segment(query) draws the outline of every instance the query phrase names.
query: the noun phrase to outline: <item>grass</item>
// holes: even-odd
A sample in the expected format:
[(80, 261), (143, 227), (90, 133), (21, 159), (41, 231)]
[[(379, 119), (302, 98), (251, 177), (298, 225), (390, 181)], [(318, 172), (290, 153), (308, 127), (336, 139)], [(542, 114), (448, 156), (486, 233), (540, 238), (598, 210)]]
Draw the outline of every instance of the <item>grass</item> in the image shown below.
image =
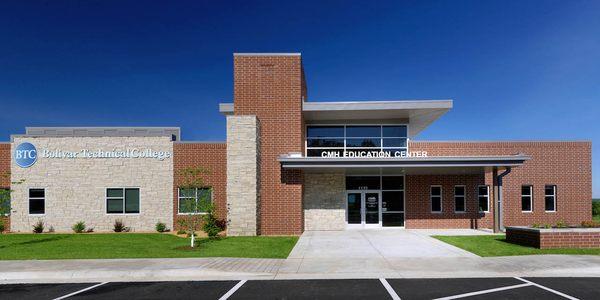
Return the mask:
[(504, 235), (482, 235), (478, 236), (434, 236), (434, 238), (463, 249), (483, 257), (498, 256), (532, 255), (547, 254), (564, 254), (587, 255), (600, 255), (600, 249), (580, 249), (568, 248), (546, 249), (540, 249), (508, 243)]
[(146, 234), (126, 233), (120, 234), (10, 234), (0, 235), (0, 260), (63, 259), (98, 259), (121, 258), (169, 258), (192, 257), (237, 257), (260, 258), (286, 258), (297, 241), (298, 237), (227, 237), (217, 240), (201, 239), (197, 240), (198, 246), (193, 249), (189, 248), (190, 239), (167, 234), (150, 233)]
[(593, 220), (597, 222), (600, 222), (600, 215), (593, 215)]

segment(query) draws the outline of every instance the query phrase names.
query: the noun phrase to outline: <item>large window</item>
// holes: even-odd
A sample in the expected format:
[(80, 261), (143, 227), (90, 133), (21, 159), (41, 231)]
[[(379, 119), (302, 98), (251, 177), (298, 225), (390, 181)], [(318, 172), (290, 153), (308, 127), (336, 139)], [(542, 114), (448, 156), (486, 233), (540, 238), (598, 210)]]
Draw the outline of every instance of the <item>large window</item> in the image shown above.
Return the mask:
[(178, 214), (185, 214), (206, 213), (206, 204), (212, 203), (212, 190), (209, 188), (179, 188), (178, 205)]
[(136, 214), (140, 212), (140, 188), (108, 188), (106, 191), (106, 210), (108, 214)]
[(385, 175), (381, 177), (382, 195), (382, 226), (404, 226), (404, 176), (395, 176)]
[(522, 186), (521, 200), (522, 212), (532, 212), (533, 208), (533, 187), (529, 185), (525, 185), (527, 186)]
[(393, 156), (395, 152), (407, 152), (407, 144), (408, 130), (406, 125), (340, 125), (338, 126), (307, 126), (306, 151), (306, 156), (321, 157), (324, 152), (328, 154), (343, 157), (344, 153), (373, 152), (382, 152), (389, 153)]
[(550, 212), (555, 212), (556, 210), (556, 185), (546, 185), (545, 188), (545, 211)]
[(479, 212), (489, 212), (489, 186), (485, 185), (483, 185), (478, 187), (478, 198)]
[(45, 189), (34, 188), (30, 188), (32, 189), (29, 189), (29, 214), (32, 215), (41, 215), (45, 214)]
[(466, 203), (465, 196), (465, 186), (461, 185), (459, 186), (455, 186), (454, 189), (455, 212), (465, 212), (466, 210), (466, 206), (465, 201)]
[(431, 185), (430, 190), (431, 211), (437, 213), (442, 212), (442, 187), (440, 186), (432, 186)]

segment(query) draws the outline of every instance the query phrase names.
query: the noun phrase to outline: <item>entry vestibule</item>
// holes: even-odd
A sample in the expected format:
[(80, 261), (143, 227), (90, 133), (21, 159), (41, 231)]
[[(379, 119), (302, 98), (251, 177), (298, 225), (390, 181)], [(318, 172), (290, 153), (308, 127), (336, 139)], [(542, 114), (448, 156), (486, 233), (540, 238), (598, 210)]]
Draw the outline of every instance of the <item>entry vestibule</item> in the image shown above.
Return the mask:
[(346, 222), (348, 227), (372, 227), (393, 226), (404, 227), (404, 176), (400, 175), (366, 176), (349, 176), (346, 176)]

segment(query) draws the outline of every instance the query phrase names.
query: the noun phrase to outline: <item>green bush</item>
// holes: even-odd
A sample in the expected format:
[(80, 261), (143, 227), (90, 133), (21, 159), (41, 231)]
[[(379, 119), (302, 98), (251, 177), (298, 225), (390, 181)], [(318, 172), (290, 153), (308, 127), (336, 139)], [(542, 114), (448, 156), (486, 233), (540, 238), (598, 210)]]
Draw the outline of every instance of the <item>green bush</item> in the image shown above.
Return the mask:
[(530, 226), (533, 228), (540, 228), (540, 224), (539, 223), (535, 223)]
[(600, 215), (600, 201), (593, 201), (592, 204), (592, 209), (593, 215)]
[(113, 231), (116, 232), (128, 232), (129, 230), (129, 228), (125, 226), (125, 225), (122, 220), (115, 220), (115, 222), (113, 226)]
[(177, 231), (177, 234), (180, 235), (186, 234), (186, 231), (185, 230), (181, 230), (181, 229)]
[(4, 232), (5, 231), (5, 227), (4, 222), (0, 217), (0, 234)]
[(161, 222), (157, 222), (155, 226), (155, 228), (157, 232), (162, 233), (166, 231), (167, 231), (166, 224)]
[(555, 224), (556, 229), (557, 228), (566, 228), (568, 227), (568, 223), (567, 225), (563, 220), (561, 220), (559, 221)]
[(86, 227), (85, 222), (81, 221), (79, 221), (72, 226), (72, 230), (76, 233), (80, 233), (84, 232), (84, 231)]
[(33, 226), (33, 233), (43, 233), (44, 229), (44, 222), (42, 220), (38, 220)]
[(202, 226), (202, 230), (207, 233), (208, 237), (211, 238), (216, 238), (218, 235), (223, 229), (221, 225), (222, 222), (217, 219), (215, 215), (215, 212), (214, 205), (210, 204), (212, 205), (208, 205), (207, 209), (207, 213), (204, 215), (203, 220), (204, 222)]

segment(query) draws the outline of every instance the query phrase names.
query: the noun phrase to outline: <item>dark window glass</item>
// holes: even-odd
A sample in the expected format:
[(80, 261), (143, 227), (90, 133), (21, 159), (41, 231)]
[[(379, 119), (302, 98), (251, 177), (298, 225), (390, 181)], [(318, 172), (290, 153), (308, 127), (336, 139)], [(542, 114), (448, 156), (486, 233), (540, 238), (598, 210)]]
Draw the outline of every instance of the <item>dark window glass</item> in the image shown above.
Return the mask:
[(522, 195), (531, 195), (531, 187), (529, 186), (522, 186)]
[(385, 190), (402, 190), (404, 187), (404, 177), (402, 176), (383, 176), (382, 179), (382, 189)]
[(482, 186), (478, 187), (478, 195), (481, 196), (487, 196), (488, 194), (488, 187), (486, 186)]
[(125, 189), (125, 213), (139, 213), (140, 209), (139, 204), (139, 189), (135, 188), (133, 189)]
[(380, 176), (346, 176), (346, 190), (362, 190), (373, 189), (377, 190), (380, 189)]
[(123, 213), (123, 200), (122, 198), (120, 199), (107, 199), (107, 213)]
[(552, 185), (550, 185), (545, 187), (545, 210), (548, 211), (555, 211), (556, 209), (555, 205), (556, 199), (556, 186)]
[(381, 140), (377, 138), (365, 138), (363, 139), (347, 139), (346, 142), (346, 146), (349, 147), (380, 147), (381, 143)]
[(405, 126), (383, 126), (383, 137), (406, 137), (407, 135), (407, 127)]
[(532, 211), (532, 186), (522, 186), (522, 198), (521, 196), (522, 211)]
[(343, 138), (344, 136), (344, 127), (342, 126), (308, 126), (307, 129), (307, 137), (324, 137)]
[(43, 189), (29, 189), (29, 197), (32, 198), (44, 198), (45, 196), (45, 190)]
[(307, 146), (310, 147), (344, 147), (344, 140), (342, 139), (332, 139), (311, 138), (307, 139)]
[(437, 196), (431, 198), (432, 211), (435, 212), (440, 212), (441, 210), (441, 197)]
[(406, 147), (406, 138), (384, 138), (383, 141), (383, 147)]
[(554, 195), (554, 186), (550, 185), (551, 186), (546, 186), (545, 189), (545, 195), (550, 196)]
[(431, 195), (434, 196), (441, 196), (441, 187), (437, 186), (433, 186), (435, 187), (431, 187)]
[(180, 188), (179, 191), (179, 197), (190, 197), (194, 198), (196, 193), (195, 188)]
[(522, 197), (522, 211), (531, 211), (531, 198), (529, 197)]
[(548, 211), (554, 211), (555, 209), (554, 197), (548, 196), (546, 196), (545, 199), (545, 210)]
[(45, 200), (43, 199), (30, 199), (29, 202), (29, 214), (45, 214)]
[(107, 197), (113, 197), (122, 198), (123, 196), (123, 189), (107, 189)]
[[(329, 157), (343, 157), (344, 153), (342, 149), (308, 149), (307, 152), (307, 156), (312, 157), (322, 157), (322, 153), (330, 154), (333, 155)], [(333, 156), (336, 155), (338, 156)]]
[(382, 213), (382, 226), (404, 226), (404, 213)]
[(487, 186), (480, 186), (482, 187), (478, 187), (478, 195), (479, 211), (489, 211), (488, 193), (488, 189)]
[(404, 211), (404, 193), (401, 191), (382, 191), (382, 212), (391, 211)]
[(460, 197), (455, 197), (455, 211), (461, 212), (465, 211), (465, 200), (464, 196), (458, 196)]
[(454, 192), (455, 196), (464, 196), (465, 194), (465, 187), (463, 186), (457, 186), (454, 188)]
[(381, 127), (379, 126), (347, 126), (346, 129), (346, 137), (381, 137)]
[(190, 213), (194, 211), (195, 207), (195, 198), (179, 198), (179, 213)]
[(361, 205), (362, 207), (361, 193), (349, 193), (347, 196), (347, 205), (348, 223), (351, 224), (360, 224), (361, 222)]

